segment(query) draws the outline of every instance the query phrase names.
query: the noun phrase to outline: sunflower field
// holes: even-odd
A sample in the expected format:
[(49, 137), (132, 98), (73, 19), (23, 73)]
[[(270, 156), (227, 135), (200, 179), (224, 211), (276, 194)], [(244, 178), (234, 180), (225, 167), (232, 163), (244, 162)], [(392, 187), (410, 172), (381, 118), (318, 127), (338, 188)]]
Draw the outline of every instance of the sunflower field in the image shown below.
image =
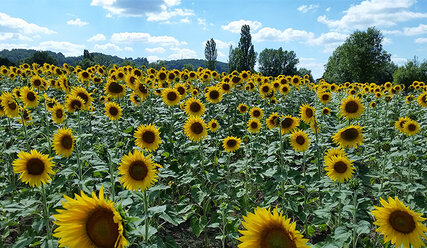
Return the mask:
[(65, 64), (61, 67), (50, 65), (24, 64), (18, 67), (0, 67), (0, 163), (0, 247), (218, 247), (263, 248), (302, 247), (426, 247), (427, 229), (423, 215), (427, 210), (427, 87), (424, 82), (414, 81), (409, 88), (388, 82), (383, 85), (372, 83), (344, 83), (312, 82), (306, 77), (281, 75), (275, 78), (248, 72), (219, 73), (201, 68), (196, 71), (125, 67), (92, 66), (86, 69)]

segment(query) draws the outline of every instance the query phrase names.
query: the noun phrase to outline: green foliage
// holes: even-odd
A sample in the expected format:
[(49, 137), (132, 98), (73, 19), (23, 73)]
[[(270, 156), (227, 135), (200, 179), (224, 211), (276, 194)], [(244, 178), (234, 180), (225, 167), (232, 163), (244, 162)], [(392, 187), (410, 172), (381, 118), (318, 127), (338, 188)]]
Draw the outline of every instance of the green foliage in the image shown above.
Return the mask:
[(380, 31), (372, 27), (367, 29), (367, 31), (356, 31), (347, 38), (345, 42), (334, 51), (332, 56), (330, 57), (326, 66), (323, 78), (330, 82), (340, 83), (348, 81), (364, 83), (369, 82), (384, 83), (390, 78), (390, 74), (389, 70), (394, 68), (389, 66), (390, 62), (390, 54), (383, 50), (382, 45), (383, 36)]
[(407, 89), (414, 81), (422, 81), (426, 82), (427, 80), (427, 61), (424, 61), (424, 62), (420, 64), (417, 59), (418, 58), (414, 58), (414, 59), (406, 63), (404, 66), (400, 67), (394, 72), (393, 76), (394, 82), (400, 84), (404, 84)]
[(40, 65), (42, 65), (45, 63), (56, 65), (58, 65), (58, 61), (51, 56), (49, 54), (47, 51), (37, 51), (30, 57), (26, 59), (25, 58), (25, 63), (32, 64), (32, 63), (36, 63)]
[(184, 64), (183, 68), (181, 69), (183, 70), (187, 69), (189, 71), (194, 71), (195, 70), (192, 64)]
[(240, 72), (245, 70), (253, 72), (256, 61), (257, 54), (255, 53), (254, 48), (251, 41), (250, 26), (248, 25), (243, 25), (241, 29), (241, 37), (237, 48), (233, 49), (230, 45), (229, 64), (229, 72), (235, 70)]
[(15, 63), (14, 63), (7, 58), (1, 57), (0, 55), (0, 66), (4, 65), (7, 66), (15, 66)]
[(309, 75), (309, 80), (312, 82), (314, 82), (314, 79), (311, 73), (311, 70), (304, 68), (299, 68), (297, 72), (297, 76), (298, 75), (302, 77), (306, 76), (304, 75)]
[(213, 38), (212, 38), (206, 42), (205, 53), (206, 63), (206, 67), (210, 70), (215, 70), (216, 66), (217, 53), (216, 44)]
[(300, 62), (296, 55), (294, 51), (290, 51), (284, 50), (280, 47), (279, 49), (264, 49), (259, 55), (258, 61), (260, 65), (259, 71), (264, 75), (271, 76), (275, 77), (282, 74), (285, 75), (293, 75), (297, 74), (297, 70), (296, 65)]

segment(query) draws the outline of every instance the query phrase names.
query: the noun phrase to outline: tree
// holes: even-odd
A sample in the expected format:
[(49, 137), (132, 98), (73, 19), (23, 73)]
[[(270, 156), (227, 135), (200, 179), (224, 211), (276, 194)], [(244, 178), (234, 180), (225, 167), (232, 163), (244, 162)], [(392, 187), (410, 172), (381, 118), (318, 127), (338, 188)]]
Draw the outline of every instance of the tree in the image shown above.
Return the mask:
[(237, 70), (240, 71), (246, 70), (249, 71), (254, 71), (254, 67), (256, 62), (256, 54), (254, 51), (254, 46), (253, 46), (251, 41), (250, 26), (246, 24), (242, 26), (241, 31), (241, 35), (240, 40), (237, 47), (239, 52), (235, 55), (239, 55), (237, 57)]
[(17, 66), (7, 58), (4, 58), (0, 56), (0, 66), (4, 65), (5, 66), (9, 67), (10, 66)]
[(406, 89), (408, 89), (411, 84), (415, 81), (422, 81), (426, 82), (427, 80), (427, 61), (422, 62), (421, 65), (416, 57), (412, 60), (407, 62), (404, 66), (400, 67), (394, 72), (393, 76), (394, 82), (398, 83), (399, 84), (404, 84)]
[(184, 64), (183, 68), (182, 66), (182, 71), (186, 69), (189, 71), (194, 71), (194, 66), (191, 64)]
[(205, 51), (205, 57), (207, 61), (206, 62), (206, 67), (210, 70), (215, 70), (216, 66), (217, 53), (216, 44), (213, 38), (212, 38), (206, 42)]
[(311, 70), (304, 68), (299, 68), (297, 74), (298, 75), (302, 77), (306, 76), (304, 75), (309, 75), (309, 80), (312, 82), (314, 82), (314, 79), (311, 73)]
[(58, 65), (58, 61), (52, 57), (51, 57), (47, 51), (36, 51), (32, 56), (24, 60), (24, 62), (29, 64), (36, 63), (40, 65), (42, 65), (45, 63), (51, 64), (54, 65)]
[(259, 55), (258, 61), (260, 65), (259, 70), (264, 75), (273, 76), (277, 76), (281, 74), (286, 75), (293, 75), (297, 74), (297, 70), (296, 65), (300, 62), (296, 55), (294, 51), (283, 51), (281, 47), (278, 49), (264, 49)]
[(234, 72), (233, 71), (238, 69), (237, 67), (239, 52), (238, 48), (234, 48), (234, 50), (232, 45), (230, 45), (229, 53), (228, 64), (228, 73)]
[(383, 50), (382, 45), (383, 36), (381, 32), (373, 27), (367, 29), (367, 31), (356, 31), (347, 38), (345, 42), (334, 51), (332, 56), (330, 57), (326, 66), (324, 76), (325, 80), (332, 82), (339, 82), (354, 81), (362, 83), (369, 82), (383, 83), (385, 71), (390, 63), (390, 54)]

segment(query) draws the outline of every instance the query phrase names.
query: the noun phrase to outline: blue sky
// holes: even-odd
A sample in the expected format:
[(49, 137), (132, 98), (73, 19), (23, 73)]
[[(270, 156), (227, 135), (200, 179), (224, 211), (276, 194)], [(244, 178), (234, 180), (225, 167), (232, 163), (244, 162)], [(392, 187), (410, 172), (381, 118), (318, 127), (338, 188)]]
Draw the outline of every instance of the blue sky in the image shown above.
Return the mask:
[(217, 44), (219, 61), (227, 62), (230, 44), (236, 46), (239, 40), (241, 24), (249, 24), (251, 28), (252, 40), (257, 53), (266, 48), (280, 48), (295, 51), (300, 60), (298, 67), (305, 67), (311, 70), (315, 78), (321, 77), (325, 64), (335, 48), (344, 42), (347, 36), (356, 30), (365, 30), (372, 25), (384, 32), (383, 48), (392, 54), (392, 60), (399, 65), (403, 65), (407, 60), (417, 56), (420, 61), (427, 59), (427, 0), (367, 0), (363, 1), (325, 0), (316, 1), (300, 0), (291, 1), (269, 0), (96, 0), (2, 0), (0, 7), (0, 49), (28, 48), (61, 52), (67, 56), (81, 55), (84, 49), (124, 57), (147, 57), (150, 61), (189, 58), (204, 58), (204, 44), (209, 38), (214, 38)]

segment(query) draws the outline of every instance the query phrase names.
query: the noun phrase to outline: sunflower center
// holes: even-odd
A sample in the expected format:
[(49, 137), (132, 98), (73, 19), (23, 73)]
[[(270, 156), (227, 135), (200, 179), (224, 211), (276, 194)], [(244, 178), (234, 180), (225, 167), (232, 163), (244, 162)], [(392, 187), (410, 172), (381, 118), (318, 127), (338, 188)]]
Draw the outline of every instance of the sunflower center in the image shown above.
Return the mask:
[(347, 167), (348, 168), (346, 163), (342, 161), (338, 161), (338, 162), (334, 164), (334, 171), (338, 172), (339, 173), (343, 173), (347, 171)]
[(192, 133), (197, 134), (197, 135), (202, 133), (203, 131), (203, 127), (201, 123), (197, 122), (196, 122), (191, 125), (191, 129)]
[(119, 112), (117, 108), (116, 107), (112, 107), (109, 109), (109, 112), (112, 116), (116, 116)]
[(134, 180), (141, 181), (146, 177), (148, 173), (148, 169), (146, 165), (143, 161), (139, 160), (132, 162), (130, 166), (129, 167), (129, 174)]
[(262, 91), (266, 93), (266, 92), (270, 92), (268, 91), (270, 90), (268, 86), (264, 86), (262, 89)]
[(33, 82), (34, 86), (36, 86), (37, 87), (41, 85), (41, 81), (38, 79), (34, 80), (34, 84)]
[(88, 78), (89, 77), (89, 73), (85, 72), (83, 72), (82, 75), (83, 78)]
[(64, 135), (61, 139), (61, 146), (64, 148), (68, 150), (72, 148), (73, 144), (73, 140), (71, 136), (69, 135)]
[(291, 240), (288, 233), (280, 228), (280, 227), (274, 229), (266, 231), (263, 236), (261, 242), (261, 247), (264, 248), (294, 248), (296, 247), (295, 243)]
[(246, 106), (241, 106), (240, 109), (241, 112), (246, 112), (247, 109)]
[(28, 173), (28, 174), (33, 175), (41, 175), (45, 169), (44, 162), (38, 158), (33, 158), (29, 159), (26, 165)]
[(282, 89), (282, 93), (283, 91), (284, 93), (288, 92), (289, 88), (288, 90), (288, 87), (284, 86), (286, 87), (282, 87), (281, 91)]
[(181, 95), (185, 94), (185, 88), (180, 86), (180, 87), (177, 88), (177, 90), (179, 93)]
[(27, 95), (27, 99), (30, 101), (34, 101), (36, 98), (34, 93), (32, 92), (28, 92)]
[(223, 84), (222, 87), (225, 91), (228, 91), (230, 89), (230, 85), (228, 84)]
[(169, 92), (167, 95), (167, 99), (170, 101), (175, 101), (177, 98), (177, 94), (174, 92)]
[(297, 136), (295, 141), (296, 141), (297, 144), (302, 145), (305, 143), (305, 138), (302, 136)]
[(325, 94), (323, 96), (322, 94), (322, 98), (325, 102), (326, 101), (329, 99), (329, 95)]
[(415, 223), (412, 216), (406, 212), (404, 211), (397, 210), (390, 214), (389, 218), (388, 220), (390, 225), (392, 226), (394, 230), (396, 230), (401, 233), (408, 234), (412, 232), (413, 232), (416, 227)]
[(116, 82), (112, 82), (112, 84), (111, 82), (108, 88), (109, 91), (116, 94), (121, 93), (123, 90), (123, 86), (122, 86)]
[(349, 141), (353, 141), (357, 139), (359, 135), (359, 133), (357, 129), (355, 128), (350, 128), (346, 129), (346, 130), (342, 132), (341, 136), (344, 140)]
[(209, 95), (211, 99), (218, 99), (219, 97), (219, 92), (215, 90), (213, 90), (209, 92)]
[(427, 95), (423, 95), (421, 98), (421, 100), (424, 104), (425, 103), (427, 102)]
[(71, 103), (71, 107), (74, 109), (79, 109), (83, 106), (82, 105), (81, 101), (77, 100), (73, 100)]
[(412, 132), (416, 130), (416, 125), (415, 125), (411, 123), (410, 123), (407, 128), (408, 128), (409, 131)]
[(56, 113), (56, 117), (58, 118), (62, 118), (63, 116), (63, 111), (61, 109), (57, 109), (55, 115)]
[(406, 121), (407, 120), (404, 120), (400, 121), (399, 125), (401, 129), (402, 128), (403, 128)]
[(114, 222), (114, 215), (112, 211), (103, 207), (99, 207), (93, 211), (88, 218), (86, 224), (86, 231), (90, 239), (95, 246), (100, 247), (114, 247), (115, 244), (119, 235), (118, 224)]
[(233, 139), (229, 139), (231, 140), (228, 140), (226, 144), (228, 148), (229, 147), (231, 148), (237, 145), (237, 141)]
[(142, 140), (146, 143), (150, 143), (148, 144), (154, 143), (155, 139), (155, 134), (151, 131), (147, 131), (142, 134)]
[(329, 110), (328, 109), (324, 109), (323, 112), (323, 114), (328, 114), (329, 112)]
[(254, 110), (256, 111), (253, 111), (253, 116), (255, 117), (259, 117), (261, 114), (262, 113), (258, 110)]
[(211, 126), (214, 130), (217, 126), (217, 122), (216, 124), (215, 122), (211, 124)]
[(144, 94), (146, 94), (148, 91), (146, 87), (142, 84), (139, 84), (139, 90)]
[(252, 129), (256, 129), (258, 126), (259, 125), (255, 122), (251, 122), (251, 125), (250, 125)]
[(278, 124), (277, 123), (278, 117), (277, 116), (273, 116), (270, 120), (270, 123), (274, 125)]
[(160, 75), (159, 73), (159, 79), (161, 80), (165, 80), (166, 78), (166, 74), (165, 73), (161, 73)]
[(293, 123), (293, 122), (292, 118), (285, 118), (281, 123), (282, 128), (289, 128)]
[(87, 95), (85, 93), (81, 92), (80, 91), (77, 95), (77, 96), (82, 98), (84, 101), (84, 103), (87, 103), (89, 99)]
[(201, 109), (201, 107), (199, 103), (195, 102), (193, 102), (192, 104), (191, 102), (190, 108), (191, 112), (195, 112), (196, 113), (200, 111)]
[(359, 107), (358, 103), (354, 101), (352, 101), (348, 102), (345, 106), (345, 111), (348, 113), (356, 113), (358, 111)]
[(8, 107), (12, 110), (15, 110), (17, 107), (16, 103), (14, 102), (16, 101), (11, 101), (13, 102), (8, 103)]
[(311, 108), (307, 108), (305, 112), (307, 117), (309, 118), (313, 117), (313, 110)]

